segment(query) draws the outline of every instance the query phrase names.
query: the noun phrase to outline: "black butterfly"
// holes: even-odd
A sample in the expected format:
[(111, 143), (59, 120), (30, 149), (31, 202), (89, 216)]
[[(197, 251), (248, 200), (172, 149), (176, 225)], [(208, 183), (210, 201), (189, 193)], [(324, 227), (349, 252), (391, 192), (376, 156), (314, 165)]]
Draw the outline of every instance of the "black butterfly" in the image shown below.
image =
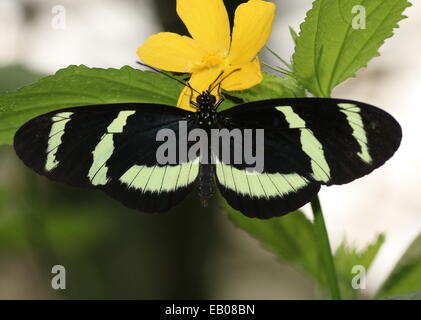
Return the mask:
[[(50, 179), (74, 186), (100, 189), (127, 206), (145, 212), (163, 212), (178, 204), (196, 187), (204, 206), (214, 194), (214, 178), (220, 192), (230, 205), (247, 216), (264, 219), (283, 215), (300, 207), (313, 199), (322, 185), (345, 184), (369, 173), (385, 163), (399, 147), (402, 133), (398, 122), (387, 113), (373, 106), (359, 102), (338, 99), (316, 98), (300, 98), (265, 100), (241, 104), (228, 110), (216, 112), (220, 102), (216, 103), (216, 98), (207, 91), (199, 95), (193, 104), (198, 108), (196, 113), (161, 104), (127, 103), (75, 107), (55, 111), (37, 117), (24, 124), (17, 132), (14, 138), (14, 147), (18, 155), (27, 166)], [(176, 135), (177, 143), (184, 142), (179, 129), (181, 123), (186, 124), (187, 132), (200, 128), (208, 132), (212, 129), (236, 129), (245, 134), (246, 129), (264, 129), (263, 171), (250, 173), (249, 166), (239, 161), (229, 161), (216, 157), (214, 163), (204, 163), (203, 158), (187, 159), (164, 165), (157, 162), (156, 153), (162, 142), (155, 139), (160, 129), (171, 129)], [(230, 152), (234, 150), (236, 141), (229, 138), (224, 141)], [(254, 154), (259, 150), (255, 141), (250, 151)], [(190, 148), (194, 141), (185, 141)]]

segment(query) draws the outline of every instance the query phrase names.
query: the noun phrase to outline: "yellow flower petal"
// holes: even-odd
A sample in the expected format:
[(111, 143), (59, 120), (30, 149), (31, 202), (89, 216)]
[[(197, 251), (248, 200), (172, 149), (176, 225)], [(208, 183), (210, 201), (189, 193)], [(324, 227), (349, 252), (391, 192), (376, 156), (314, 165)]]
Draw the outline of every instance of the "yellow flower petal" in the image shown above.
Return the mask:
[(232, 34), (232, 42), (230, 52), (228, 59), (231, 64), (243, 64), (252, 61), (267, 41), (270, 35), (275, 14), (275, 5), (269, 2), (258, 0), (252, 0), (239, 6), (238, 6), (235, 13), (233, 33)]
[[(233, 73), (223, 80), (222, 85), (222, 89), (230, 91), (235, 91), (244, 90), (252, 87), (260, 83), (263, 79), (258, 58), (256, 57), (254, 61), (241, 66), (233, 66), (225, 70), (225, 74), (227, 75), (231, 72)], [(237, 69), (240, 68), (240, 70), (233, 72), (233, 71)]]
[[(177, 103), (177, 107), (183, 109), (194, 112), (197, 111), (195, 107), (190, 104), (191, 89), (185, 86), (180, 95)], [(195, 100), (194, 97), (193, 100)]]
[(192, 38), (176, 34), (174, 33), (165, 32), (150, 36), (144, 44), (138, 48), (137, 53), (140, 59), (147, 64), (163, 70), (177, 72), (191, 72), (192, 68), (197, 61), (201, 61), (206, 52), (201, 50), (197, 43)]
[(192, 37), (200, 43), (202, 47), (208, 50), (215, 50), (219, 51), (224, 55), (228, 54), (230, 46), (230, 28), (228, 16), (226, 9), (222, 0), (177, 0), (177, 13), (184, 23)]
[[(209, 89), (209, 87), (217, 78), (221, 74), (221, 69), (216, 68), (214, 69), (209, 69), (196, 73), (192, 74), (192, 76), (188, 82), (192, 88), (201, 93)], [(196, 111), (196, 108), (190, 105), (190, 100), (196, 101), (198, 93), (192, 90), (186, 86), (183, 90), (179, 97), (177, 107), (185, 109), (191, 111)], [(214, 88), (211, 93), (218, 98), (218, 88)]]

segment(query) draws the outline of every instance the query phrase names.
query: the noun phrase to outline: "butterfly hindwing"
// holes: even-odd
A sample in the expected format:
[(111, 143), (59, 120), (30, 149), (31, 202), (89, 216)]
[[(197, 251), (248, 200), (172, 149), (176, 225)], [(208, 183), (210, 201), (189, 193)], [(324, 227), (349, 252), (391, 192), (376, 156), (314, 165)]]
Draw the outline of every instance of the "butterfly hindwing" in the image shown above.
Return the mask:
[[(274, 121), (274, 115), (268, 110), (249, 113), (246, 108), (242, 114), (242, 105), (220, 113), (219, 129), (227, 129), (233, 134), (239, 130), (243, 138), (240, 142), (225, 135), (221, 140), (221, 146), (224, 140), (229, 147), (229, 159), (223, 159), (224, 149), (221, 147), (215, 161), (216, 170), (215, 171), (217, 187), (230, 205), (250, 217), (269, 218), (282, 215), (295, 210), (310, 201), (316, 195), (320, 188), (320, 184), (305, 177), (311, 168), (310, 160), (303, 153), (300, 143), (300, 135), (298, 131), (289, 131), (288, 123), (280, 118)], [(241, 161), (235, 161), (236, 150), (241, 142), (242, 151), (251, 152), (255, 160), (255, 164), (246, 158), (246, 153), (242, 153)], [(288, 136), (281, 134), (288, 131)], [(262, 130), (259, 136), (258, 130)]]
[(216, 182), (219, 190), (230, 206), (240, 211), (247, 216), (265, 219), (286, 214), (295, 210), (312, 200), (320, 189), (320, 185), (307, 179), (301, 175), (296, 173), (283, 173), (251, 172), (217, 160), (216, 163)]
[(181, 120), (188, 120), (190, 112), (168, 106), (147, 104), (113, 104), (70, 108), (47, 113), (31, 120), (21, 127), (15, 135), (14, 144), (16, 152), (26, 165), (50, 179), (75, 186), (101, 189), (129, 207), (148, 212), (160, 212), (168, 209), (180, 201), (190, 192), (198, 173), (198, 165), (197, 161), (160, 165), (156, 159), (156, 150), (163, 142), (155, 140), (159, 129), (171, 129), (176, 135)]

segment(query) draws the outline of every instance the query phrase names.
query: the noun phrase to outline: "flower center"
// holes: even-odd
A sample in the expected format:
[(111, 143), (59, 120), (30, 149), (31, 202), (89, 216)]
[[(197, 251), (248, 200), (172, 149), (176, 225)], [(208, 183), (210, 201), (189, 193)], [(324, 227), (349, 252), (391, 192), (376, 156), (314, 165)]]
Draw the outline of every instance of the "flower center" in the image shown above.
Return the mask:
[(225, 57), (221, 52), (217, 51), (212, 51), (203, 56), (202, 60), (199, 62), (194, 63), (191, 67), (191, 72), (195, 73), (207, 69), (217, 68), (223, 64)]

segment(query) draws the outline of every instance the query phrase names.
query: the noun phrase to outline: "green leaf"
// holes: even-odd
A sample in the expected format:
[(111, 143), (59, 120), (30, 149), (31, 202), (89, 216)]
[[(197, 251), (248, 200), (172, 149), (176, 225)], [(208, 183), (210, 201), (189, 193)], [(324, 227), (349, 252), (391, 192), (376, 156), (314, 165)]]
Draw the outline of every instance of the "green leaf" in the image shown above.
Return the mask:
[(221, 106), (221, 110), (227, 109), (238, 104), (238, 103), (231, 101), (229, 97), (232, 96), (240, 99), (245, 102), (248, 102), (260, 100), (280, 98), (303, 97), (305, 96), (305, 92), (302, 86), (293, 78), (288, 76), (280, 77), (264, 72), (263, 74), (264, 80), (258, 85), (247, 90), (223, 93), (226, 95), (228, 102)]
[(36, 81), (40, 79), (42, 75), (29, 70), (24, 67), (20, 65), (11, 65), (0, 68), (0, 95), (8, 91), (15, 90), (20, 87), (27, 85)]
[(287, 71), (291, 71), (292, 67), (290, 63), (289, 63), (273, 50), (267, 46), (266, 49), (277, 59), (287, 68), (288, 68)]
[(417, 292), (413, 292), (400, 295), (392, 296), (386, 298), (389, 300), (421, 300), (421, 291), (415, 291)]
[(294, 42), (295, 45), (297, 43), (298, 35), (294, 28), (290, 26), (289, 28), (290, 34)]
[(335, 262), (341, 291), (343, 298), (350, 299), (354, 299), (357, 297), (358, 291), (352, 287), (352, 279), (357, 275), (353, 271), (354, 266), (361, 266), (367, 271), (383, 244), (385, 239), (384, 235), (380, 234), (375, 241), (363, 250), (359, 251), (352, 246), (351, 246), (344, 240), (335, 253)]
[(314, 277), (318, 282), (325, 286), (326, 282), (323, 271), (322, 263), (320, 259), (318, 243), (316, 233), (311, 222), (299, 211), (292, 212), (285, 216), (266, 220), (252, 219), (245, 216), (239, 212), (233, 209), (224, 201), (224, 207), (229, 217), (237, 227), (241, 228), (247, 232), (256, 239), (266, 248), (273, 252), (281, 259), (294, 265), (303, 271)]
[[(67, 107), (97, 104), (127, 102), (160, 103), (170, 105), (176, 105), (178, 97), (182, 89), (182, 85), (158, 73), (137, 70), (127, 66), (120, 69), (110, 69), (90, 68), (82, 66), (70, 66), (59, 71), (55, 74), (42, 79), (33, 84), (0, 96), (0, 144), (10, 144), (17, 129), (24, 123), (35, 116), (51, 111)], [(246, 102), (264, 99), (285, 97), (304, 96), (304, 92), (296, 80), (290, 77), (280, 78), (264, 72), (264, 82), (248, 90), (237, 92), (231, 92), (232, 96), (242, 99)], [(226, 109), (238, 104), (228, 98), (221, 109)]]
[(377, 296), (379, 298), (386, 298), (390, 296), (405, 294), (409, 292), (417, 291), (421, 290), (421, 235), (419, 235), (409, 247), (395, 267), (389, 277), (383, 285)]
[(22, 88), (14, 92), (6, 93), (0, 97), (0, 144), (10, 144), (16, 130), (24, 123), (35, 116), (51, 111), (66, 107), (108, 103), (127, 102), (161, 103), (171, 105), (175, 105), (182, 88), (182, 85), (160, 74), (147, 71), (140, 71), (127, 66), (120, 69), (108, 69), (90, 68), (82, 66), (70, 66), (59, 71), (55, 74), (44, 78), (31, 85)]
[[(393, 36), (393, 29), (398, 28), (398, 22), (406, 17), (401, 13), (412, 4), (405, 0), (316, 0), (308, 13), (304, 23), (300, 27), (300, 34), (297, 40), (296, 48), (293, 58), (293, 64), (295, 75), (306, 89), (317, 96), (330, 96), (332, 89), (347, 79), (354, 76), (359, 69), (366, 66), (371, 59), (379, 54), (378, 50), (387, 38)], [(366, 15), (366, 29), (353, 28), (359, 25), (360, 11), (356, 11), (358, 5), (365, 9)]]
[[(243, 215), (229, 206), (225, 203), (224, 208), (230, 218), (236, 226), (246, 231), (263, 245), (267, 249), (273, 252), (282, 260), (291, 263), (314, 278), (319, 284), (321, 288), (325, 288), (327, 284), (324, 272), (323, 262), (320, 257), (319, 241), (313, 224), (299, 211), (294, 212), (282, 217), (265, 220), (252, 219)], [(384, 235), (380, 234), (377, 238), (374, 243), (363, 250), (359, 251), (349, 245), (344, 241), (337, 250), (334, 257), (342, 294), (345, 299), (355, 299), (357, 295), (358, 291), (352, 288), (352, 278), (356, 275), (351, 272), (355, 265), (360, 265), (368, 269), (378, 252), (384, 242)]]

